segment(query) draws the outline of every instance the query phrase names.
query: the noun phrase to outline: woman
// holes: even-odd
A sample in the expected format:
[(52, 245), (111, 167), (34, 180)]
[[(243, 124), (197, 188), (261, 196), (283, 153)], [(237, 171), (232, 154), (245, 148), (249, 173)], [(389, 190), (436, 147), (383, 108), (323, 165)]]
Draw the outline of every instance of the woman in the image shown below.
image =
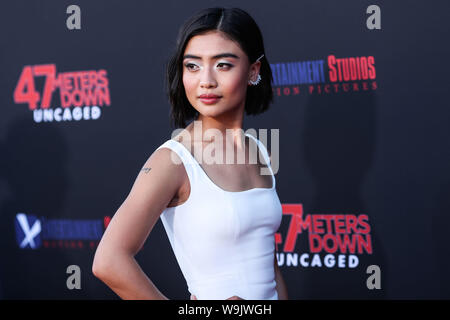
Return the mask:
[[(93, 263), (93, 273), (104, 282), (123, 299), (167, 299), (144, 273), (134, 259), (160, 216), (188, 287), (192, 299), (287, 299), (287, 290), (276, 260), (274, 241), (274, 235), (281, 222), (281, 205), (275, 189), (275, 179), (271, 168), (269, 155), (264, 145), (251, 135), (242, 133), (244, 111), (248, 114), (258, 114), (267, 110), (272, 98), (270, 65), (265, 57), (262, 35), (255, 22), (245, 11), (235, 8), (209, 8), (201, 11), (189, 19), (179, 31), (176, 50), (167, 67), (168, 93), (172, 107), (171, 114), (173, 122), (182, 132), (158, 147), (145, 163), (128, 196), (113, 217), (98, 246)], [(260, 174), (263, 164), (250, 164), (251, 150), (258, 149), (271, 174), (264, 176)], [(195, 151), (206, 149), (212, 146), (219, 163), (204, 163)], [(234, 148), (245, 158), (244, 164), (222, 163)], [(186, 120), (194, 120), (186, 127)]]

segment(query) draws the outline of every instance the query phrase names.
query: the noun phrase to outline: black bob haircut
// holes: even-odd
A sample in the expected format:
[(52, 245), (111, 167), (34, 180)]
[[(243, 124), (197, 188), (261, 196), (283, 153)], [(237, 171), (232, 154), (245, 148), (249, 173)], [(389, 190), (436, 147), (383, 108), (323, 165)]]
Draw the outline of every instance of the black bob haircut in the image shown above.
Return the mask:
[(261, 80), (259, 84), (254, 86), (247, 86), (247, 91), (245, 105), (245, 111), (247, 115), (254, 115), (262, 113), (269, 109), (269, 105), (273, 100), (272, 84), (273, 79), (271, 69), (265, 53), (262, 34), (257, 24), (249, 14), (240, 8), (233, 8), (217, 7), (212, 8), (203, 9), (186, 20), (179, 30), (174, 53), (169, 59), (166, 68), (166, 91), (171, 107), (171, 123), (175, 128), (186, 127), (186, 121), (197, 118), (199, 114), (191, 105), (186, 96), (182, 78), (183, 74), (183, 55), (188, 42), (192, 37), (203, 34), (210, 31), (221, 31), (231, 40), (236, 42), (247, 55), (252, 65), (262, 54), (260, 70)]

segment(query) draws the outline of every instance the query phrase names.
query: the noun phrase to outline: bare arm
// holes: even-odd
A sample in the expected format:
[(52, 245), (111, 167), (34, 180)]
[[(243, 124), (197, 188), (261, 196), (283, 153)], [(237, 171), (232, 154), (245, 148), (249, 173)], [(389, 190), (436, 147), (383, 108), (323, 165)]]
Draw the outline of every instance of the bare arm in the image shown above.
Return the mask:
[(182, 164), (176, 164), (171, 161), (172, 150), (166, 148), (162, 148), (155, 151), (146, 162), (142, 169), (139, 173), (128, 196), (113, 216), (96, 250), (92, 268), (93, 273), (123, 299), (136, 299), (169, 300), (156, 287), (139, 266), (134, 257), (139, 252), (162, 212), (177, 192), (182, 183), (185, 172)]
[(276, 256), (276, 251), (274, 254), (274, 264), (275, 274), (276, 288), (278, 295), (278, 299), (281, 300), (288, 300), (288, 294), (287, 287), (283, 278), (280, 268), (279, 268)]

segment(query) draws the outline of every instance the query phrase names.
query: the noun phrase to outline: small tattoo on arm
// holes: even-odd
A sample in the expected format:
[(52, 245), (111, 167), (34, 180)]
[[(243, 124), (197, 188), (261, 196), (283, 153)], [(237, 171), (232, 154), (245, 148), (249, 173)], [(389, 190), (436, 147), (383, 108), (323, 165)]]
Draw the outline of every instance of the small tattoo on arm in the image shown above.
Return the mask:
[(145, 171), (143, 172), (147, 173), (152, 169), (150, 168), (144, 168), (140, 171)]

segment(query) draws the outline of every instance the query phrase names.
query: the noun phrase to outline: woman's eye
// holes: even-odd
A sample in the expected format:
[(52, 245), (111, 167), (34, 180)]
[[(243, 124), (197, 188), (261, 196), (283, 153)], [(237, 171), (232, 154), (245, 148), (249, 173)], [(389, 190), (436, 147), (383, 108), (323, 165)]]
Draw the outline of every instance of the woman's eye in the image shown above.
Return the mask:
[(227, 63), (219, 63), (218, 66), (222, 65), (226, 66), (226, 68), (232, 67), (232, 65)]
[(189, 63), (188, 63), (185, 65), (188, 70), (192, 70), (191, 67), (192, 66), (196, 66), (196, 65)]

